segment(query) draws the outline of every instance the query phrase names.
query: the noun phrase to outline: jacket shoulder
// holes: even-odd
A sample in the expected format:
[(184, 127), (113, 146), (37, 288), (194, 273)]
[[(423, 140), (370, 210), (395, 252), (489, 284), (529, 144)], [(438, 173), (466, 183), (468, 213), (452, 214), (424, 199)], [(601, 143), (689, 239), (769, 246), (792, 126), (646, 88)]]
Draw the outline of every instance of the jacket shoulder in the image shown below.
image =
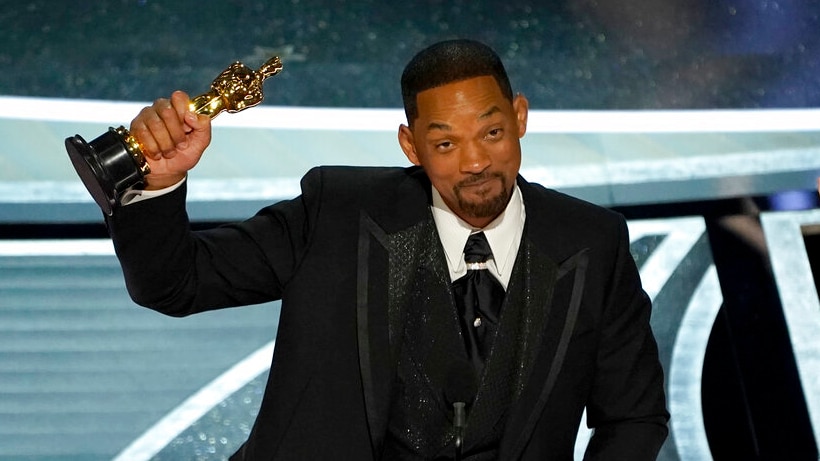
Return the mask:
[(332, 189), (339, 192), (345, 191), (354, 192), (365, 192), (384, 189), (393, 186), (418, 175), (416, 167), (370, 167), (348, 166), (318, 166), (310, 169), (302, 179), (302, 188), (319, 186)]
[(331, 216), (337, 216), (341, 212), (364, 212), (389, 231), (403, 228), (424, 219), (430, 199), (430, 183), (423, 171), (418, 167), (371, 167), (324, 166), (313, 168), (303, 177), (302, 184), (303, 199), (308, 203), (318, 204)]
[(620, 213), (597, 204), (548, 188), (536, 183), (529, 183), (525, 181), (519, 181), (528, 215), (532, 209), (536, 217), (545, 216), (552, 221), (556, 220), (565, 226), (580, 225), (586, 226), (590, 223), (619, 226), (624, 219)]

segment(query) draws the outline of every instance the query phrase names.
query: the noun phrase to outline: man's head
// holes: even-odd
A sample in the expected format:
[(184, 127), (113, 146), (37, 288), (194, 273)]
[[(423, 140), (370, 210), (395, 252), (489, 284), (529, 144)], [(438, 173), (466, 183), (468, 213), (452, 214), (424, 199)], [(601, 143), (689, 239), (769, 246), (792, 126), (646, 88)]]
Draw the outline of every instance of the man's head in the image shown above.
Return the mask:
[(509, 200), (521, 162), (520, 138), (526, 133), (528, 102), (521, 94), (513, 97), (506, 74), (498, 56), (486, 46), (475, 42), (461, 40), (439, 43), (421, 51), (406, 67), (402, 80), (408, 124), (400, 126), (398, 136), (402, 150), (413, 164), (422, 166), (434, 186), (450, 209), (471, 225), (480, 228), (486, 226), (504, 210)]
[(439, 42), (417, 53), (406, 66), (401, 77), (401, 86), (403, 102), (408, 124), (411, 128), (418, 114), (416, 97), (420, 92), (446, 84), (481, 76), (490, 76), (494, 78), (505, 97), (512, 101), (513, 93), (506, 71), (500, 58), (492, 49), (483, 43), (464, 39)]

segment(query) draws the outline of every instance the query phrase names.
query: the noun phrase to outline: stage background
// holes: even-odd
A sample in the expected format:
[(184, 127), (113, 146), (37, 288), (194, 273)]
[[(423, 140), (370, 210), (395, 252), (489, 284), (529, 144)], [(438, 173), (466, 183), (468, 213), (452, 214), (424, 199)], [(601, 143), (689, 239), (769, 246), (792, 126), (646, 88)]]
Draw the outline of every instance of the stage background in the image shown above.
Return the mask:
[[(419, 48), (443, 38), (474, 37), (492, 45), (505, 60), (515, 90), (526, 94), (533, 110), (522, 169), (524, 177), (623, 212), (629, 220), (633, 253), (654, 306), (652, 324), (659, 341), (673, 420), (660, 460), (817, 459), (820, 436), (820, 310), (814, 276), (820, 223), (814, 180), (820, 173), (820, 11), (817, 1), (566, 0), (540, 5), (535, 2), (449, 1), (405, 2), (292, 0), (287, 2), (211, 1), (12, 2), (0, 1), (0, 281), (0, 460), (223, 459), (244, 441), (255, 414), (275, 340), (279, 303), (171, 320), (138, 307), (129, 301), (99, 213), (77, 178), (63, 149), (63, 138), (79, 134), (89, 140), (118, 124), (126, 125), (142, 106), (179, 88), (198, 95), (220, 71), (235, 59), (255, 68), (273, 54), (283, 57), (285, 71), (265, 83), (266, 99), (261, 107), (216, 119), (213, 145), (191, 177), (191, 214), (198, 228), (246, 217), (265, 204), (298, 194), (298, 177), (317, 164), (407, 165), (394, 139), (403, 117), (397, 82), (404, 64)], [(589, 434), (582, 429), (578, 444), (580, 453)]]

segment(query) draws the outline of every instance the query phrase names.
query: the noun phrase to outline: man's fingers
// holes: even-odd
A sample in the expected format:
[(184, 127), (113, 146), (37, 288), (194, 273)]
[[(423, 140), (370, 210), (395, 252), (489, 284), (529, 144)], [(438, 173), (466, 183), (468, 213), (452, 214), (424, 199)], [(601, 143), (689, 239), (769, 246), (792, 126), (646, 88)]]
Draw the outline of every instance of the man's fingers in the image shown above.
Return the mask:
[(173, 159), (178, 149), (185, 149), (187, 142), (185, 125), (183, 121), (185, 111), (179, 112), (169, 99), (158, 99), (149, 107), (144, 108), (132, 122), (131, 131), (144, 150), (146, 155), (154, 159), (158, 159), (162, 156)]
[(157, 155), (166, 155), (174, 149), (175, 144), (163, 118), (155, 106), (152, 106), (152, 110), (146, 113), (142, 121), (150, 133), (150, 137), (154, 140), (156, 147), (155, 153), (155, 159)]
[[(186, 116), (190, 111), (190, 99), (187, 93), (180, 91), (175, 91), (171, 97), (171, 103), (178, 116), (179, 120), (184, 121)], [(187, 124), (183, 124), (182, 126), (184, 133), (189, 133), (194, 129)]]
[(159, 120), (149, 119), (149, 126), (162, 149), (162, 154), (167, 158), (173, 158), (178, 149), (184, 149), (186, 146), (186, 130), (183, 122), (183, 118), (169, 100), (160, 100), (156, 105), (156, 112), (159, 116)]
[(155, 159), (161, 157), (162, 149), (153, 134), (147, 123), (148, 120), (157, 117), (152, 107), (145, 107), (131, 123), (129, 131), (135, 138), (140, 145), (143, 152), (146, 156)]

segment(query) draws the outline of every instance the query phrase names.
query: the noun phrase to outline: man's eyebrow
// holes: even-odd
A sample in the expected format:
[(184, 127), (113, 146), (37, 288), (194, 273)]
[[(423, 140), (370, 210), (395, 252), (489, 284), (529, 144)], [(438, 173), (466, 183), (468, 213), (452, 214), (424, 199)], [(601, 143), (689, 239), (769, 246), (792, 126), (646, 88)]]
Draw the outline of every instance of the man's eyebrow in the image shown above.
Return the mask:
[(428, 125), (427, 129), (428, 133), (430, 131), (436, 130), (449, 131), (451, 130), (451, 126), (447, 124), (443, 123), (436, 122), (432, 122)]
[[(451, 126), (445, 123), (433, 122), (428, 124), (427, 131), (440, 130), (445, 131), (449, 131), (452, 129)], [(477, 119), (481, 120), (485, 119), (493, 115), (493, 114), (501, 112), (500, 108), (497, 106), (493, 106), (485, 112), (479, 115)]]
[(485, 119), (496, 113), (501, 111), (499, 107), (497, 106), (493, 106), (487, 111), (479, 115), (478, 119), (480, 120)]

